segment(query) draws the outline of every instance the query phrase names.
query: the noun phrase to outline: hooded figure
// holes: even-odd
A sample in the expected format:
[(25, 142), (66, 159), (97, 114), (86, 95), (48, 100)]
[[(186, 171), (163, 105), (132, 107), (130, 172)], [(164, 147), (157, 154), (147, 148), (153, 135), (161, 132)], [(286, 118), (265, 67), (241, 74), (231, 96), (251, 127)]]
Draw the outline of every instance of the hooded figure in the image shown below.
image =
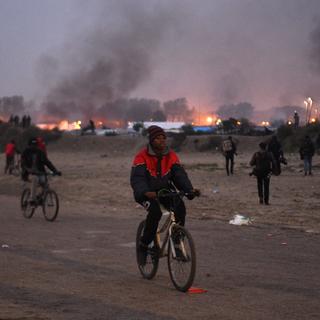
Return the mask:
[(271, 173), (274, 171), (277, 165), (271, 152), (266, 151), (267, 144), (263, 142), (259, 143), (260, 150), (257, 152), (255, 152), (249, 164), (254, 167), (253, 172), (257, 179), (257, 185), (260, 205), (261, 204), (269, 205), (269, 189)]

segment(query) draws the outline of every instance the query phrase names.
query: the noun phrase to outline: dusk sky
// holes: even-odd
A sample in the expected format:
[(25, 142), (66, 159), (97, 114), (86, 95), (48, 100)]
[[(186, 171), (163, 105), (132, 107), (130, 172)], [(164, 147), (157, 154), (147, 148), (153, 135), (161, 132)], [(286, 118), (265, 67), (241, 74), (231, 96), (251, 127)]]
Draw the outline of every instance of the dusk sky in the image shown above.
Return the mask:
[(204, 110), (216, 109), (220, 105), (247, 101), (260, 110), (278, 106), (289, 105), (303, 106), (303, 100), (308, 96), (313, 97), (315, 103), (320, 103), (320, 0), (314, 0), (118, 0), (92, 1), (74, 0), (0, 0), (0, 96), (22, 95), (39, 103), (47, 98), (60, 100), (73, 97), (91, 99), (98, 104), (106, 100), (130, 97), (150, 98), (164, 101), (185, 96), (191, 105)]

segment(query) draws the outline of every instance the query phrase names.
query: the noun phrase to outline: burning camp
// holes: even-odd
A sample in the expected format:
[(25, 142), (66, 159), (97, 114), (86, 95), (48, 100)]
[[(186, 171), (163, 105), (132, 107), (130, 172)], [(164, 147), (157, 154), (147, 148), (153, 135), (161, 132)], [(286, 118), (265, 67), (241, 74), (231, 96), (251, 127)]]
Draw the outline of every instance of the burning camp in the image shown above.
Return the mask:
[(253, 320), (307, 320), (319, 318), (320, 182), (320, 0), (282, 0), (255, 1), (251, 0), (102, 0), (54, 0), (1, 0), (0, 5), (0, 167), (0, 319), (42, 320), (141, 319), (165, 320), (222, 319)]

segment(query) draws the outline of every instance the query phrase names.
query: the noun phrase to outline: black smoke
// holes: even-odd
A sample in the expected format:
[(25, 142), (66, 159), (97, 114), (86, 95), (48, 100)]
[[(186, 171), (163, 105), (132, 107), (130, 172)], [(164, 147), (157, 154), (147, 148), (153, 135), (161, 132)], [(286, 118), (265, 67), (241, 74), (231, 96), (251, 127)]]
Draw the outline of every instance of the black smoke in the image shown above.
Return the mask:
[[(107, 21), (102, 17), (96, 21), (96, 25), (90, 31), (69, 41), (66, 46), (70, 51), (61, 58), (56, 58), (49, 55), (42, 58), (38, 65), (41, 79), (47, 79), (46, 84), (49, 88), (41, 107), (50, 115), (59, 118), (79, 117), (88, 119), (103, 115), (107, 118), (120, 116), (126, 118), (125, 112), (135, 109), (136, 114), (149, 114), (156, 110), (152, 105), (150, 109), (140, 100), (141, 112), (135, 107), (128, 107), (127, 102), (130, 95), (138, 86), (148, 80), (152, 71), (152, 55), (161, 42), (162, 36), (166, 29), (170, 27), (170, 8), (156, 7), (145, 7), (126, 0), (126, 5), (122, 4), (113, 7), (118, 18), (117, 24), (110, 26)], [(132, 118), (129, 113), (128, 118)]]
[(320, 73), (320, 20), (319, 20), (316, 26), (310, 35), (310, 40), (311, 44), (310, 53), (311, 60), (310, 62), (312, 69), (316, 70), (316, 72)]
[(220, 106), (216, 112), (222, 119), (234, 118), (235, 119), (243, 119), (241, 118), (251, 119), (254, 111), (254, 107), (249, 103), (247, 102), (243, 102), (243, 103), (224, 105)]

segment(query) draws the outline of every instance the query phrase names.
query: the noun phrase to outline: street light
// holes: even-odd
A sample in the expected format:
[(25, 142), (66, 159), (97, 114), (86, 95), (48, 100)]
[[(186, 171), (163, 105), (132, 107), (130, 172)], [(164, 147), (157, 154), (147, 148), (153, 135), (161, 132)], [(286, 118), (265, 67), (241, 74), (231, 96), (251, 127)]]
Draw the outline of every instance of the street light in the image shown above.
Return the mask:
[(304, 102), (306, 109), (306, 123), (307, 125), (310, 121), (311, 114), (313, 102), (311, 97), (308, 97)]

